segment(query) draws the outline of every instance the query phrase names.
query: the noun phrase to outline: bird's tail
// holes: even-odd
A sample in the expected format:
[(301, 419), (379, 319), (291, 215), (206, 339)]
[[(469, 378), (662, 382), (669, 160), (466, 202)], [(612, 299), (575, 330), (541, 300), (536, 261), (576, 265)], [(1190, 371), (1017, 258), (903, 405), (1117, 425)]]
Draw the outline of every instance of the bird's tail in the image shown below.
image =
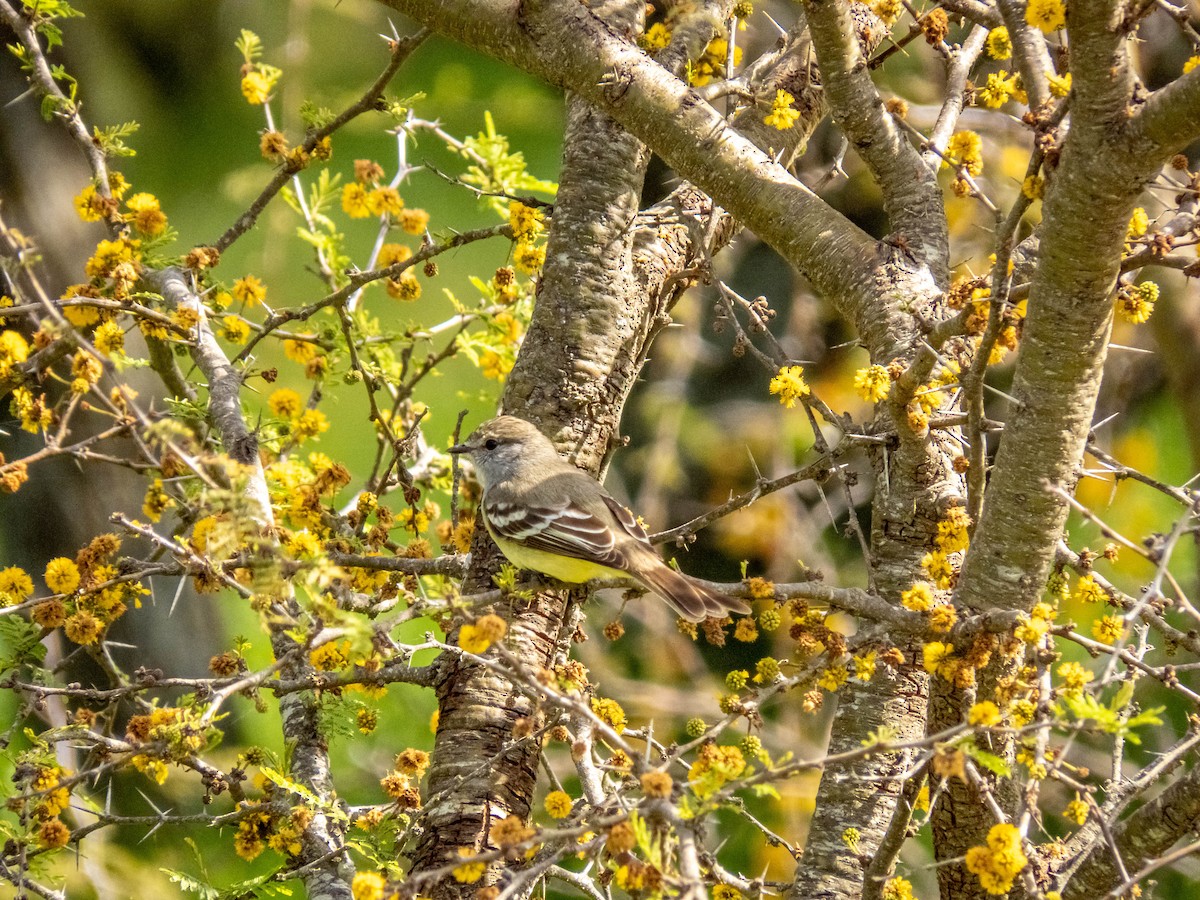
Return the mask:
[(640, 554), (627, 571), (646, 588), (659, 596), (681, 617), (692, 622), (699, 622), (709, 617), (724, 618), (732, 614), (749, 614), (752, 610), (743, 600), (721, 594), (670, 567), (650, 551), (644, 555)]

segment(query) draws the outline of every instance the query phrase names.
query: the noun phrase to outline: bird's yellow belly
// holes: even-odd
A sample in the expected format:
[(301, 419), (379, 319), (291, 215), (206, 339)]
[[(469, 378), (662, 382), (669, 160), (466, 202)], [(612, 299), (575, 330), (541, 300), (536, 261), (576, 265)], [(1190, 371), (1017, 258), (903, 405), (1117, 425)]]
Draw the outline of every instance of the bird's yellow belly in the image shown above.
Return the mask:
[(625, 572), (585, 560), (568, 557), (529, 547), (496, 535), (489, 528), (489, 532), (507, 559), (515, 566), (544, 574), (561, 581), (569, 583), (581, 583), (597, 578), (627, 577)]

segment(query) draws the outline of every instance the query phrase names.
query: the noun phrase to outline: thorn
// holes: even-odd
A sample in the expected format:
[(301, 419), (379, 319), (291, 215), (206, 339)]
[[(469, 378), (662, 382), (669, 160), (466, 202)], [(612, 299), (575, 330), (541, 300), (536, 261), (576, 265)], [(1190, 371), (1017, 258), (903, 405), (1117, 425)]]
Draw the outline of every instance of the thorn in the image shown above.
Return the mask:
[(769, 14), (763, 11), (763, 14), (777, 31), (780, 36), (786, 37), (787, 31)]
[[(186, 575), (179, 578), (179, 583), (170, 607), (168, 614), (169, 616), (173, 615), (175, 609), (186, 583)], [(153, 599), (153, 582), (152, 585), (152, 601)]]

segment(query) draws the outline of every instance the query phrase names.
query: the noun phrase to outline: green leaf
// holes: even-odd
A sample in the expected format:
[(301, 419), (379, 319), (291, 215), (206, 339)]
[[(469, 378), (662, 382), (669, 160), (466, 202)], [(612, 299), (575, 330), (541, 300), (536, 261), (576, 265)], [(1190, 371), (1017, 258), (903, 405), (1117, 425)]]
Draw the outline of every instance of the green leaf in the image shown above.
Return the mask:
[(6, 672), (26, 664), (39, 665), (45, 660), (46, 648), (41, 642), (41, 627), (20, 615), (0, 616), (0, 671)]
[(176, 870), (164, 868), (160, 868), (160, 872), (166, 875), (169, 881), (175, 884), (184, 892), (194, 894), (206, 900), (219, 900), (221, 893), (218, 889), (194, 878), (183, 872)]
[(247, 65), (254, 62), (262, 55), (263, 47), (261, 39), (253, 32), (247, 29), (242, 29), (239, 37), (235, 43), (235, 47), (242, 55)]
[(140, 128), (140, 124), (135, 121), (129, 121), (118, 125), (108, 126), (102, 129), (97, 126), (93, 128), (93, 138), (107, 157), (131, 157), (136, 155), (136, 151), (126, 145), (124, 139), (137, 132)]
[(333, 121), (336, 115), (333, 111), (325, 107), (319, 107), (310, 100), (304, 100), (301, 105), (299, 111), (302, 120), (308, 129), (319, 130)]
[(270, 767), (260, 767), (260, 771), (268, 780), (287, 791), (295, 794), (318, 808), (323, 806), (319, 797), (304, 786), (286, 777), (282, 772)]
[(1005, 778), (1010, 777), (1011, 770), (1007, 763), (999, 756), (983, 750), (976, 745), (973, 740), (966, 740), (957, 746), (967, 756), (993, 774)]

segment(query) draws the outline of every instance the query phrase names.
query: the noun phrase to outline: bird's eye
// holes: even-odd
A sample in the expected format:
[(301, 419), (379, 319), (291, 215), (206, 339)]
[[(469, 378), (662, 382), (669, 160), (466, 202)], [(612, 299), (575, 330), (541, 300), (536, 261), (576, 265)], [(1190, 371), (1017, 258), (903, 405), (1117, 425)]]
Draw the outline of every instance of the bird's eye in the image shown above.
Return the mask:
[(489, 450), (494, 450), (498, 445), (497, 440), (493, 439), (488, 439), (484, 444), (485, 449)]

